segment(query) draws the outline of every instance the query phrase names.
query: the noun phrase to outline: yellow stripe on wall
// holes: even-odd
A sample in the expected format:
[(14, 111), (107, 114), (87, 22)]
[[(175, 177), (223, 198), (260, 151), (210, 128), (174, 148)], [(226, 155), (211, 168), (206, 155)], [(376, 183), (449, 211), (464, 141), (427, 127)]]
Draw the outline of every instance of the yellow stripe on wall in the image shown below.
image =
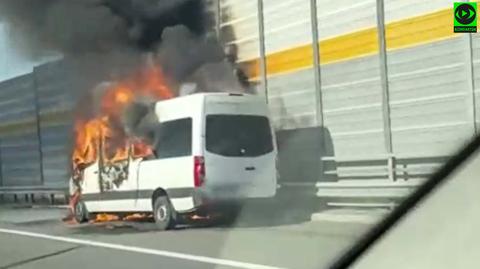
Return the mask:
[[(387, 49), (390, 50), (407, 47), (442, 39), (450, 38), (456, 36), (453, 32), (453, 10), (450, 8), (386, 24), (386, 31)], [(320, 41), (319, 43), (321, 64), (325, 64), (333, 62), (346, 60), (359, 57), (378, 53), (378, 41), (377, 28), (373, 27), (367, 29)], [(313, 66), (313, 52), (311, 44), (306, 44), (270, 54), (266, 56), (267, 74), (271, 75), (289, 72), (300, 69), (308, 68)], [(260, 73), (260, 64), (259, 59), (254, 59), (243, 63), (249, 77), (253, 79), (258, 78)]]
[(386, 26), (386, 31), (387, 49), (389, 50), (412, 46), (418, 44), (430, 42), (441, 39), (449, 38), (459, 34), (453, 33), (453, 9), (446, 9), (440, 11), (395, 22), (389, 23)]

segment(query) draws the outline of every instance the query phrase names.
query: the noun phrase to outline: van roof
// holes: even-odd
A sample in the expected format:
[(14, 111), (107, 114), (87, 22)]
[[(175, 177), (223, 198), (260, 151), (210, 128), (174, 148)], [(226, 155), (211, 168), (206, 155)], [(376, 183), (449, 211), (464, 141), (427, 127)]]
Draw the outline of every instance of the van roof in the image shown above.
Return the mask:
[(182, 96), (176, 97), (179, 98), (194, 96), (256, 96), (254, 95), (245, 93), (235, 92), (199, 92), (201, 93), (196, 93)]
[(260, 96), (251, 94), (234, 92), (205, 92), (201, 93), (196, 93), (177, 97), (169, 99), (159, 101), (156, 103), (171, 103), (169, 102), (176, 103), (181, 103), (185, 101), (199, 100), (203, 100), (205, 97), (212, 96), (219, 96), (217, 97), (223, 96), (227, 97), (228, 96), (235, 96), (250, 97), (257, 98)]
[(199, 110), (203, 111), (206, 100), (210, 100), (211, 104), (215, 104), (219, 105), (222, 104), (241, 103), (248, 104), (247, 107), (257, 103), (266, 103), (262, 96), (250, 94), (233, 93), (223, 92), (210, 92), (208, 93), (197, 93), (178, 97), (156, 102), (155, 107), (155, 113), (161, 117), (161, 121), (165, 121), (194, 114), (198, 114)]

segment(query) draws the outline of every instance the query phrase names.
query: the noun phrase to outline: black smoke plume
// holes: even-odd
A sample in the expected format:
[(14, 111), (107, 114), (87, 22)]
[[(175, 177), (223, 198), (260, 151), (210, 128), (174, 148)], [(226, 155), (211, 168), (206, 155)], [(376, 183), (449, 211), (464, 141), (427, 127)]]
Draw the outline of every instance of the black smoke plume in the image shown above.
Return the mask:
[(112, 74), (121, 75), (144, 63), (142, 55), (146, 53), (154, 53), (160, 55), (161, 64), (170, 72), (175, 83), (181, 82), (204, 63), (221, 61), (224, 56), (222, 48), (215, 38), (209, 37), (214, 25), (213, 15), (209, 13), (204, 0), (0, 0), (0, 20), (6, 21), (10, 28), (11, 38), (15, 40), (16, 47), (25, 54), (34, 57), (46, 50), (60, 52), (82, 72), (82, 68), (104, 74), (105, 80)]
[(39, 0), (1, 0), (0, 5), (0, 17), (7, 21), (13, 28), (12, 34), (21, 40), (25, 47), (34, 51), (41, 49), (53, 49), (66, 54), (76, 54), (100, 52), (106, 52), (112, 49), (129, 48), (143, 51), (153, 49), (161, 40), (164, 29), (171, 26), (184, 25), (194, 34), (203, 35), (212, 23), (202, 0)]
[[(0, 0), (0, 19), (9, 25), (13, 39), (24, 54), (34, 57), (46, 50), (60, 52), (82, 85), (93, 85), (87, 89), (76, 89), (84, 92), (88, 101), (78, 101), (81, 107), (80, 111), (89, 111), (84, 117), (92, 117), (98, 106), (98, 101), (102, 94), (101, 87), (93, 87), (103, 81), (110, 81), (119, 79), (146, 64), (156, 64), (160, 65), (176, 95), (210, 91), (245, 91), (250, 87), (244, 80), (239, 83), (239, 71), (231, 61), (236, 55), (226, 57), (224, 50), (214, 34), (214, 16), (207, 11), (207, 6), (204, 0)], [(151, 118), (142, 119), (151, 113), (153, 99), (146, 102), (140, 101), (128, 108), (123, 121), (127, 133), (138, 135), (143, 133)], [(84, 105), (89, 103), (90, 109)]]

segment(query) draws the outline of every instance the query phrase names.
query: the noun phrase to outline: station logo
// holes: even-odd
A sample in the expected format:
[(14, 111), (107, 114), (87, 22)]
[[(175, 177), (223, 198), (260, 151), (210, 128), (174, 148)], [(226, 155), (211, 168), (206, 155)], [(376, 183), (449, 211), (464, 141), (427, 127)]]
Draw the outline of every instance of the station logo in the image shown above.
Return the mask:
[(477, 33), (477, 2), (454, 2), (454, 33)]

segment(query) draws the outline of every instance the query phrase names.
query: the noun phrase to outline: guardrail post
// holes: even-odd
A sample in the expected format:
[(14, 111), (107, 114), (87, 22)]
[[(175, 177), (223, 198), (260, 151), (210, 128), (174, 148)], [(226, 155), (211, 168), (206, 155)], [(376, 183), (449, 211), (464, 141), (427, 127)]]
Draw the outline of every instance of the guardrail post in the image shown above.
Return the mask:
[(267, 73), (266, 57), (264, 29), (264, 21), (263, 4), (263, 0), (257, 0), (257, 10), (259, 38), (259, 51), (260, 55), (259, 59), (260, 67), (260, 71), (261, 87), (265, 95), (266, 101), (267, 104), (269, 102), (268, 97)]
[(395, 157), (393, 156), (389, 156), (388, 159), (387, 164), (388, 168), (388, 179), (391, 181), (396, 181), (396, 168)]
[(409, 179), (409, 174), (407, 170), (407, 166), (408, 167), (406, 163), (405, 164), (404, 163), (402, 167), (403, 171), (403, 179), (404, 181), (408, 181), (410, 178)]

